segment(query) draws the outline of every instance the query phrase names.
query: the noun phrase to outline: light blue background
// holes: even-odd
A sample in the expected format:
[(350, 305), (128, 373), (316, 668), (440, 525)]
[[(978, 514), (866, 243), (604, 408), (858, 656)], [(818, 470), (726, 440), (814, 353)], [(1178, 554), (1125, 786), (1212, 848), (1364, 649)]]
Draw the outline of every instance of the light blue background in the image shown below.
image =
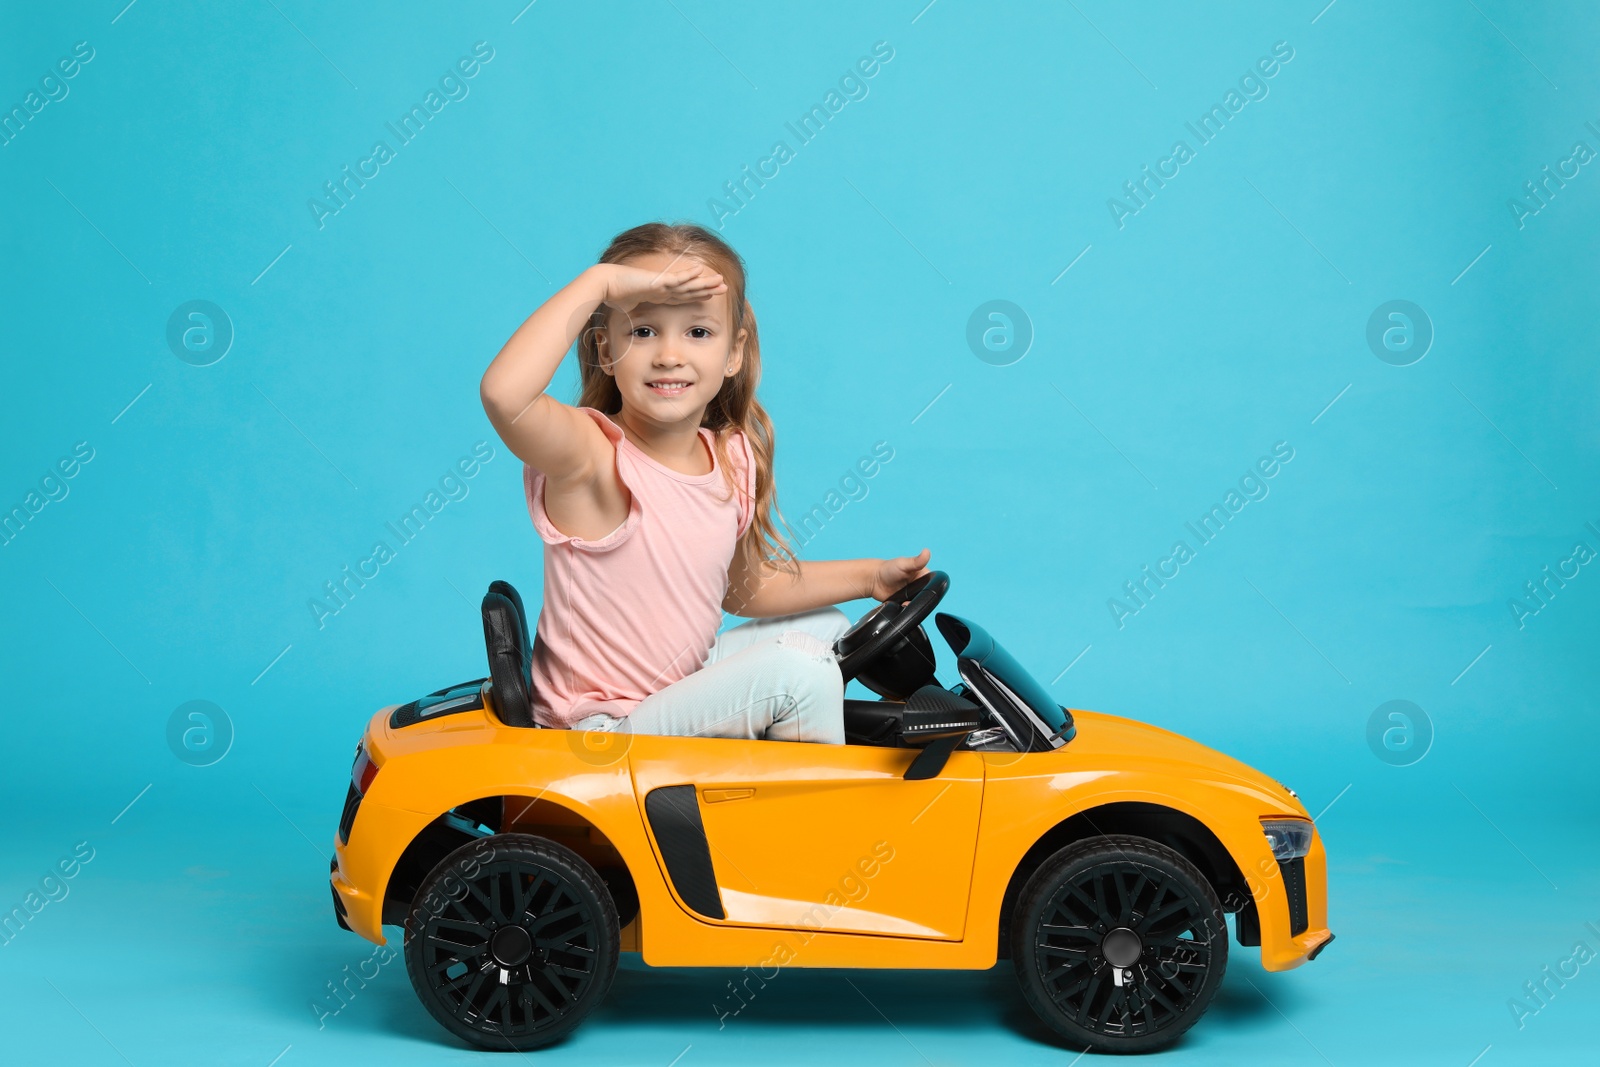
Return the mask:
[[(784, 508), (798, 519), (881, 440), (895, 456), (806, 548), (812, 558), (932, 552), (954, 581), (947, 608), (983, 622), (1067, 704), (1146, 719), (1227, 751), (1298, 788), (1327, 840), (1335, 945), (1311, 967), (1271, 976), (1240, 949), (1217, 1005), (1164, 1063), (1510, 1063), (1591, 1057), (1600, 975), (1587, 966), (1519, 1029), (1506, 1002), (1584, 941), (1600, 950), (1595, 781), (1600, 566), (1589, 565), (1520, 629), (1507, 603), (1580, 540), (1600, 550), (1595, 294), (1600, 174), (1591, 162), (1520, 228), (1507, 202), (1581, 140), (1600, 150), (1599, 16), (1592, 5), (1505, 2), (982, 5), (644, 3), (210, 4), (8, 5), (0, 23), (0, 104), (9, 109), (81, 39), (96, 55), (0, 154), (4, 227), (0, 505), (9, 511), (80, 440), (96, 455), (0, 554), (5, 733), (0, 908), (12, 909), (78, 841), (96, 856), (0, 953), (7, 1056), (84, 1063), (467, 1062), (416, 1003), (396, 963), (320, 1031), (309, 1004), (371, 949), (332, 923), (325, 866), (354, 743), (371, 710), (483, 672), (477, 596), (496, 577), (538, 599), (541, 556), (522, 501), (519, 465), (494, 438), (476, 398), (480, 372), (516, 325), (626, 227), (654, 218), (712, 221), (708, 200), (784, 138), (796, 154), (722, 229), (750, 266)], [(722, 1032), (709, 1009), (730, 973), (650, 971), (631, 960), (601, 1013), (543, 1062), (697, 1064), (829, 1059), (891, 1063), (1068, 1062), (1026, 1013), (1006, 965), (984, 974), (791, 972)], [(1256, 500), (1120, 630), (1106, 604), (1280, 440), (1296, 453)], [(321, 230), (306, 204), (480, 40), (495, 58)], [(482, 439), (494, 460), (323, 629), (306, 606)], [(168, 315), (193, 298), (221, 305), (237, 333), (226, 359), (195, 368), (167, 349)], [(1393, 298), (1423, 306), (1437, 334), (1420, 363), (1392, 367), (1366, 346), (1368, 315)], [(994, 298), (1018, 303), (1035, 331), (1028, 355), (1004, 368), (977, 359), (964, 338), (972, 310)], [(195, 698), (222, 706), (236, 734), (224, 760), (196, 769), (167, 749), (167, 717)], [(1368, 716), (1393, 698), (1424, 708), (1435, 735), (1425, 759), (1395, 768), (1367, 747)], [(895, 55), (809, 145), (785, 130), (879, 40)], [(1208, 146), (1185, 130), (1280, 40), (1295, 54)], [(1106, 204), (1181, 137), (1196, 157), (1119, 230)]]

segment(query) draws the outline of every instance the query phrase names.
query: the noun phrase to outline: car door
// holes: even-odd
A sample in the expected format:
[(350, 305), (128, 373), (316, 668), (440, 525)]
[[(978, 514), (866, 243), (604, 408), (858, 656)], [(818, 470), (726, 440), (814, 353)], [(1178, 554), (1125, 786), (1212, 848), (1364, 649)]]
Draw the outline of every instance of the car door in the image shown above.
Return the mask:
[(703, 919), (735, 925), (960, 940), (963, 936), (984, 782), (984, 763), (977, 753), (956, 751), (938, 777), (916, 782), (903, 779), (914, 750), (867, 746), (640, 735), (632, 737), (629, 756), (639, 802), (670, 883), (682, 902)]

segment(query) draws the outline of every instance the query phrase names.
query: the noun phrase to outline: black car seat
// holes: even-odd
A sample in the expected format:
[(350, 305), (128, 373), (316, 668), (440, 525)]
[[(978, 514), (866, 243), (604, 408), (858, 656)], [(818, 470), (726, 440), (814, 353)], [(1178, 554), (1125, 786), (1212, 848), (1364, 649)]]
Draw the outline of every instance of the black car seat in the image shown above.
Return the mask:
[(533, 728), (537, 726), (532, 710), (531, 640), (520, 596), (508, 582), (495, 581), (483, 598), (481, 607), (491, 683), (490, 698), (495, 713), (506, 726)]
[(531, 666), (532, 647), (526, 612), (523, 601), (518, 592), (508, 581), (497, 580), (490, 583), (489, 591), (499, 593), (507, 598), (515, 607), (519, 622), (522, 650), (525, 662)]

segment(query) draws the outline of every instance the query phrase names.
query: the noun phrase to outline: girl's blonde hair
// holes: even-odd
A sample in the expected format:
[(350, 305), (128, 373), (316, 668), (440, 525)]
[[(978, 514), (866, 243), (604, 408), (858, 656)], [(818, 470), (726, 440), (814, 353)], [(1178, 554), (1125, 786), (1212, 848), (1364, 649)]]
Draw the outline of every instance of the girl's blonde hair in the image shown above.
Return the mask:
[[(716, 457), (733, 492), (742, 494), (743, 487), (734, 482), (726, 449), (728, 430), (737, 429), (745, 433), (755, 459), (755, 493), (752, 522), (738, 546), (750, 566), (767, 561), (792, 571), (795, 552), (779, 525), (789, 528), (777, 506), (773, 471), (774, 435), (771, 420), (755, 395), (762, 369), (756, 318), (746, 296), (746, 273), (742, 257), (719, 237), (696, 224), (650, 222), (627, 230), (614, 237), (598, 261), (616, 263), (652, 253), (687, 256), (704, 263), (723, 277), (732, 314), (731, 344), (742, 330), (747, 331), (740, 370), (724, 379), (719, 392), (706, 408), (701, 425), (714, 431)], [(577, 341), (581, 380), (579, 404), (611, 415), (620, 411), (622, 398), (615, 379), (603, 370), (594, 331), (604, 327), (611, 309), (603, 304), (597, 307)]]

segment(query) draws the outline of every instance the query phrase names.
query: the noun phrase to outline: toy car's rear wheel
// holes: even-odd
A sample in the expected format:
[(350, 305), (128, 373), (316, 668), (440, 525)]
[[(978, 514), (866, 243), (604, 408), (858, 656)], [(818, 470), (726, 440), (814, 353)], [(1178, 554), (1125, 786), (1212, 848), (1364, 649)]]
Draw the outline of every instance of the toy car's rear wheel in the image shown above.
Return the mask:
[(563, 845), (532, 835), (511, 833), (485, 837), (458, 848), (437, 865), (419, 887), (406, 924), (405, 953), (408, 975), (421, 1002), (446, 1029), (474, 1045), (493, 1050), (525, 1050), (549, 1044), (568, 1034), (606, 994), (616, 971), (619, 941), (618, 915), (603, 880), (588, 863)]
[(1205, 876), (1178, 853), (1149, 839), (1118, 835), (1098, 837), (1070, 845), (1047, 860), (1030, 878), (1019, 896), (1011, 931), (1012, 957), (1025, 998), (1043, 1022), (1077, 1045), (1108, 1052), (1147, 1052), (1170, 1045), (1202, 1015), (1221, 982), (1227, 960), (1228, 934), (1220, 902)]

